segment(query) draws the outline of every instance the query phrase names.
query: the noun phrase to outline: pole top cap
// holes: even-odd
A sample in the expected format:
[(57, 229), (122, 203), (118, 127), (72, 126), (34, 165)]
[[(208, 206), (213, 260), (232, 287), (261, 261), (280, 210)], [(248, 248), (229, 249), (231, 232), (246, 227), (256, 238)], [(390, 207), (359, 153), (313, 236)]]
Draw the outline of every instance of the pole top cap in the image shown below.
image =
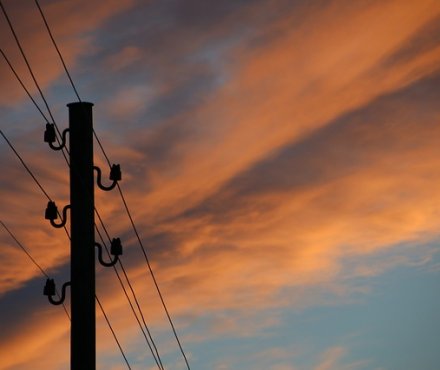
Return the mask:
[(73, 107), (82, 105), (89, 106), (94, 106), (94, 104), (89, 102), (84, 102), (84, 101), (82, 102), (74, 102), (67, 104), (67, 107)]

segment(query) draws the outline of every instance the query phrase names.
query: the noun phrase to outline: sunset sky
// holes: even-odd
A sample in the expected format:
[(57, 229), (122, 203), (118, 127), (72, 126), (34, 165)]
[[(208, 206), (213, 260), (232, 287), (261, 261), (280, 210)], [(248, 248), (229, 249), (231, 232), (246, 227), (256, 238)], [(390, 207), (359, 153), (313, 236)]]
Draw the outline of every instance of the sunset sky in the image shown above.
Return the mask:
[[(41, 0), (41, 4), (82, 99), (94, 103), (94, 127), (112, 163), (120, 163), (123, 171), (121, 185), (192, 370), (439, 370), (440, 362), (440, 0)], [(70, 323), (61, 306), (51, 306), (42, 293), (45, 277), (0, 225), (0, 370), (68, 370)], [(47, 199), (0, 136), (1, 199), (0, 218), (60, 287), (69, 277), (69, 241), (62, 229), (53, 229), (44, 217)], [(69, 203), (69, 171), (62, 156), (43, 143), (45, 122), (4, 61), (0, 60), (0, 127), (59, 208)], [(118, 193), (96, 190), (96, 205), (112, 237), (120, 237), (125, 247), (123, 261), (167, 370), (187, 370)], [(67, 104), (77, 100), (33, 0), (2, 0), (61, 130), (68, 126)], [(113, 270), (96, 264), (97, 293), (133, 370), (157, 368)], [(97, 370), (119, 370), (127, 368), (101, 312), (97, 307)], [(5, 20), (0, 13), (0, 45), (46, 115), (46, 110)], [(106, 169), (105, 159), (95, 141), (95, 163)]]

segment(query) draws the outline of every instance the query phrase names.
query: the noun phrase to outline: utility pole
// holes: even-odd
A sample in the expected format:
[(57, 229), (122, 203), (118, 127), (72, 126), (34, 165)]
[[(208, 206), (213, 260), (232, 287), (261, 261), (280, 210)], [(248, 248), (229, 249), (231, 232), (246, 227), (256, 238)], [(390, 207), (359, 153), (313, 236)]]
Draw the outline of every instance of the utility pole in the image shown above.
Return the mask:
[(95, 247), (98, 247), (98, 259), (103, 266), (114, 266), (122, 252), (122, 247), (119, 238), (111, 240), (111, 252), (113, 259), (109, 262), (104, 262), (102, 258), (102, 246), (95, 242), (94, 199), (94, 170), (97, 170), (97, 184), (103, 190), (112, 190), (121, 178), (120, 165), (113, 165), (109, 176), (113, 183), (107, 187), (101, 184), (101, 170), (93, 165), (93, 126), (92, 103), (84, 102), (75, 102), (67, 105), (69, 109), (69, 128), (62, 132), (60, 145), (54, 144), (57, 140), (54, 124), (47, 124), (44, 139), (53, 150), (62, 150), (66, 144), (66, 135), (69, 134), (70, 166), (70, 205), (64, 207), (60, 223), (54, 222), (60, 215), (54, 201), (49, 201), (45, 216), (55, 228), (65, 227), (67, 220), (67, 210), (70, 210), (71, 246), (71, 281), (63, 284), (61, 297), (57, 301), (52, 297), (57, 294), (54, 279), (48, 279), (44, 289), (44, 293), (52, 304), (58, 305), (63, 303), (66, 295), (66, 287), (71, 286), (71, 370), (96, 370), (96, 322), (95, 299)]
[(94, 193), (93, 154), (93, 123), (92, 110), (93, 104), (89, 103), (68, 103), (69, 113), (70, 184), (71, 218), (71, 364), (71, 370), (96, 370), (96, 363), (95, 286)]

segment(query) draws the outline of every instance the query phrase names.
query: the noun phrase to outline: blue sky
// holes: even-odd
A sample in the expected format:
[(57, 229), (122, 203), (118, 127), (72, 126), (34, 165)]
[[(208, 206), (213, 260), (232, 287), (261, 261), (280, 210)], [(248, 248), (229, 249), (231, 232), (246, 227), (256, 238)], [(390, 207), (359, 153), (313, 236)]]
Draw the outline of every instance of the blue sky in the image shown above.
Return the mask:
[[(213, 2), (199, 0), (127, 1), (64, 0), (40, 2), (83, 100), (94, 102), (94, 126), (112, 162), (122, 164), (122, 187), (176, 326), (192, 369), (351, 370), (438, 370), (439, 274), (440, 178), (439, 121), (440, 3), (436, 0), (326, 1), (250, 0)], [(69, 363), (69, 323), (62, 308), (50, 306), (41, 293), (45, 279), (4, 229), (0, 231), (0, 370), (65, 369)], [(4, 140), (0, 146), (2, 204), (0, 208), (1, 219), (59, 285), (69, 279), (69, 243), (65, 234), (50, 227), (43, 216), (47, 201)], [(68, 171), (62, 157), (43, 144), (44, 121), (4, 62), (0, 63), (0, 127), (60, 208), (69, 202)], [(123, 261), (159, 348), (166, 369), (186, 369), (117, 192), (103, 193), (96, 189), (96, 204), (112, 237), (121, 237), (125, 247)], [(3, 1), (60, 129), (67, 126), (67, 104), (76, 100), (33, 1)], [(97, 266), (97, 292), (133, 369), (157, 369), (113, 271)], [(123, 369), (127, 367), (99, 310), (97, 314), (97, 369)], [(0, 45), (45, 113), (44, 107), (3, 17), (0, 23)], [(106, 161), (95, 142), (95, 163), (104, 167)]]

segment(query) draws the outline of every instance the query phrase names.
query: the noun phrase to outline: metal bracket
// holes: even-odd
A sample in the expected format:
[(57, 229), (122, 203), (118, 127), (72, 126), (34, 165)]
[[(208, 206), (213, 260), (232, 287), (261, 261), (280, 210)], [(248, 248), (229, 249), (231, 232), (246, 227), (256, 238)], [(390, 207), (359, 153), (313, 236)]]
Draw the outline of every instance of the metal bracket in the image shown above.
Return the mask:
[(48, 299), (51, 304), (56, 305), (60, 305), (64, 303), (66, 296), (66, 287), (71, 286), (71, 282), (67, 282), (63, 284), (61, 296), (59, 300), (54, 300), (53, 297), (54, 296), (56, 291), (54, 279), (47, 279), (44, 289), (44, 295), (48, 296)]
[(46, 130), (44, 134), (44, 141), (48, 143), (51, 149), (56, 150), (54, 151), (62, 150), (66, 145), (66, 136), (69, 131), (69, 129), (68, 128), (64, 130), (63, 129), (61, 140), (62, 138), (62, 140), (59, 146), (57, 146), (53, 144), (56, 140), (55, 126), (52, 124), (48, 123), (47, 125), (46, 123)]
[(67, 205), (63, 208), (61, 222), (60, 224), (55, 223), (54, 219), (50, 219), (50, 222), (53, 227), (57, 228), (61, 228), (65, 226), (67, 221), (67, 210), (71, 209), (71, 205)]
[(99, 248), (98, 249), (98, 259), (101, 265), (105, 266), (106, 267), (111, 267), (115, 265), (118, 261), (119, 260), (119, 256), (118, 254), (114, 255), (112, 260), (109, 262), (105, 262), (102, 257), (102, 252), (103, 248), (101, 244), (96, 242), (95, 243), (95, 247)]
[(109, 177), (113, 182), (111, 185), (107, 186), (103, 185), (102, 182), (102, 172), (100, 168), (96, 166), (93, 167), (94, 169), (97, 173), (97, 184), (100, 189), (105, 191), (109, 191), (115, 188), (117, 184), (121, 179), (121, 174), (120, 165), (113, 164), (110, 171), (110, 175)]

